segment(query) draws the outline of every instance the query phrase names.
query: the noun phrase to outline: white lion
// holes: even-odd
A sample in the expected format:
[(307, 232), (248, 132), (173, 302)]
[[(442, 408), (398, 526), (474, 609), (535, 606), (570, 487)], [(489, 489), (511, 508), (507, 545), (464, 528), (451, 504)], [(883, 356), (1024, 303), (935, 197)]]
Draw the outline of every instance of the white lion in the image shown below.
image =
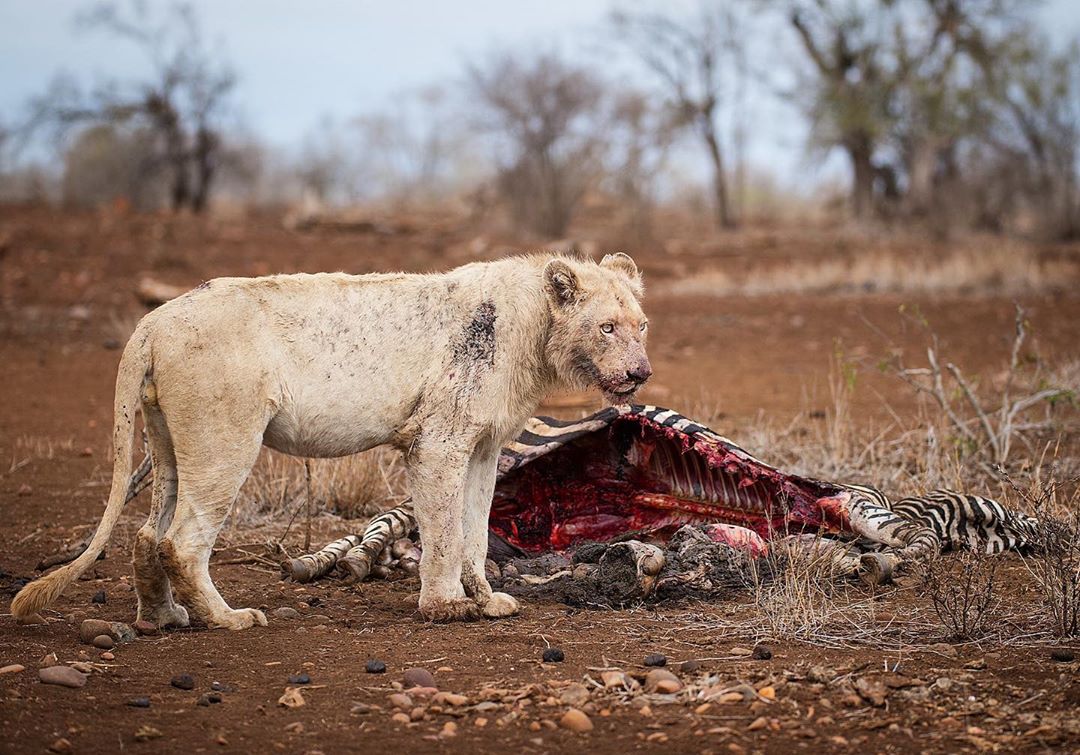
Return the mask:
[(213, 627), (244, 628), (267, 621), (259, 609), (230, 609), (209, 578), (208, 563), (217, 534), (262, 445), (305, 457), (338, 457), (389, 443), (403, 451), (422, 541), (420, 612), (429, 620), (509, 616), (519, 609), (513, 597), (492, 591), (484, 575), (489, 515), (500, 448), (519, 431), (547, 391), (558, 386), (597, 386), (611, 402), (625, 403), (650, 376), (640, 274), (630, 257), (616, 253), (597, 263), (538, 256), (467, 265), (445, 274), (301, 275), (214, 279), (144, 316), (124, 350), (117, 378), (113, 440), (115, 458), (111, 492), (103, 518), (87, 550), (72, 563), (26, 586), (11, 603), (14, 616), (31, 620), (99, 556), (122, 510), (130, 472), (135, 411), (141, 403), (154, 470), (153, 500), (148, 520), (138, 533), (133, 556), (139, 618), (164, 626), (189, 624), (188, 610)]

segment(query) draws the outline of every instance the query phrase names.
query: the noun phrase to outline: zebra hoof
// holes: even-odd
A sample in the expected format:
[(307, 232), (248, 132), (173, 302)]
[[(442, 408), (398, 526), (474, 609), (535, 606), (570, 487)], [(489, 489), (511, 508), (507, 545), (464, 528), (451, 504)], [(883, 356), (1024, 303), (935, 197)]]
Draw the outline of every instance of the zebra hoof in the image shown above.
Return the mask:
[(294, 582), (301, 583), (306, 583), (311, 581), (316, 578), (314, 572), (306, 563), (299, 559), (291, 559), (280, 563), (284, 578), (291, 578)]
[(894, 568), (894, 561), (881, 553), (868, 553), (861, 556), (859, 573), (861, 581), (870, 586), (874, 586), (891, 583), (893, 578)]
[(338, 560), (337, 565), (344, 576), (343, 580), (345, 584), (356, 584), (365, 580), (371, 572), (371, 567), (365, 560), (346, 557)]

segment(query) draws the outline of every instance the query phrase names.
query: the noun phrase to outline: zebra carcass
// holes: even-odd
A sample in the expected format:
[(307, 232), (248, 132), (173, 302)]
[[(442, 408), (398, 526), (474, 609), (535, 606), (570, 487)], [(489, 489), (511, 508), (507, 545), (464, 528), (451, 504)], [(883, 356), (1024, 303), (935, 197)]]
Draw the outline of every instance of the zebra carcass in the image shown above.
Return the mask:
[[(574, 562), (594, 565), (599, 585), (625, 584), (626, 599), (649, 596), (666, 579), (687, 579), (687, 573), (703, 574), (725, 559), (764, 556), (780, 539), (830, 551), (837, 568), (872, 582), (887, 581), (902, 562), (936, 555), (944, 547), (971, 546), (993, 552), (1024, 547), (1033, 541), (1036, 523), (1030, 516), (1008, 511), (990, 499), (943, 490), (894, 501), (872, 487), (823, 481), (782, 472), (697, 422), (666, 408), (638, 406), (611, 407), (575, 422), (533, 417), (516, 440), (502, 451), (490, 519), (489, 555), (498, 563), (542, 553), (573, 554)], [(363, 534), (346, 536), (315, 553), (285, 562), (285, 575), (304, 583), (335, 570), (358, 581), (395, 563), (392, 547), (403, 553), (401, 540), (417, 534), (410, 501), (372, 519)]]

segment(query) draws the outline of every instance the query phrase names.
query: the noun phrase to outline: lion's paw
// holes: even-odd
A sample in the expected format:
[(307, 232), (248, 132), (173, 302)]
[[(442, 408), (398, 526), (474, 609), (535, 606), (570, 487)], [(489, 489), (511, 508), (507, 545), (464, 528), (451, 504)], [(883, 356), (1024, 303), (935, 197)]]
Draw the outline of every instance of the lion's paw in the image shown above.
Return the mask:
[(267, 626), (268, 622), (263, 612), (257, 609), (244, 608), (232, 610), (213, 617), (207, 624), (212, 628), (227, 628), (233, 630), (241, 630), (249, 628), (255, 625)]
[(517, 600), (513, 597), (505, 593), (499, 592), (493, 592), (489, 600), (481, 607), (484, 616), (490, 618), (501, 618), (511, 616), (520, 612), (520, 606)]
[(151, 620), (156, 625), (161, 628), (172, 627), (187, 627), (191, 624), (186, 608), (180, 605), (173, 605), (159, 608), (153, 614)]
[(426, 599), (421, 598), (419, 608), (421, 615), (428, 621), (436, 623), (446, 623), (456, 621), (473, 621), (479, 619), (481, 615), (481, 609), (473, 600), (466, 598), (442, 599)]

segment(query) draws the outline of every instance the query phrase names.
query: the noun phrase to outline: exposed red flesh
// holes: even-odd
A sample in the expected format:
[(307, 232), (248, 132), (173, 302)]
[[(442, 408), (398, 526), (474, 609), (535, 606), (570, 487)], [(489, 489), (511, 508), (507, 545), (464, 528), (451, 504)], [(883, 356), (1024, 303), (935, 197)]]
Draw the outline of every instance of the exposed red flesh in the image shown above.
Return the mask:
[(821, 482), (784, 473), (748, 457), (739, 448), (693, 437), (639, 415), (619, 417), (607, 428), (579, 438), (503, 477), (496, 488), (490, 520), (491, 530), (526, 552), (561, 550), (585, 540), (605, 541), (628, 532), (648, 532), (663, 538), (685, 524), (713, 522), (746, 527), (766, 539), (775, 534), (846, 529), (841, 489)]

